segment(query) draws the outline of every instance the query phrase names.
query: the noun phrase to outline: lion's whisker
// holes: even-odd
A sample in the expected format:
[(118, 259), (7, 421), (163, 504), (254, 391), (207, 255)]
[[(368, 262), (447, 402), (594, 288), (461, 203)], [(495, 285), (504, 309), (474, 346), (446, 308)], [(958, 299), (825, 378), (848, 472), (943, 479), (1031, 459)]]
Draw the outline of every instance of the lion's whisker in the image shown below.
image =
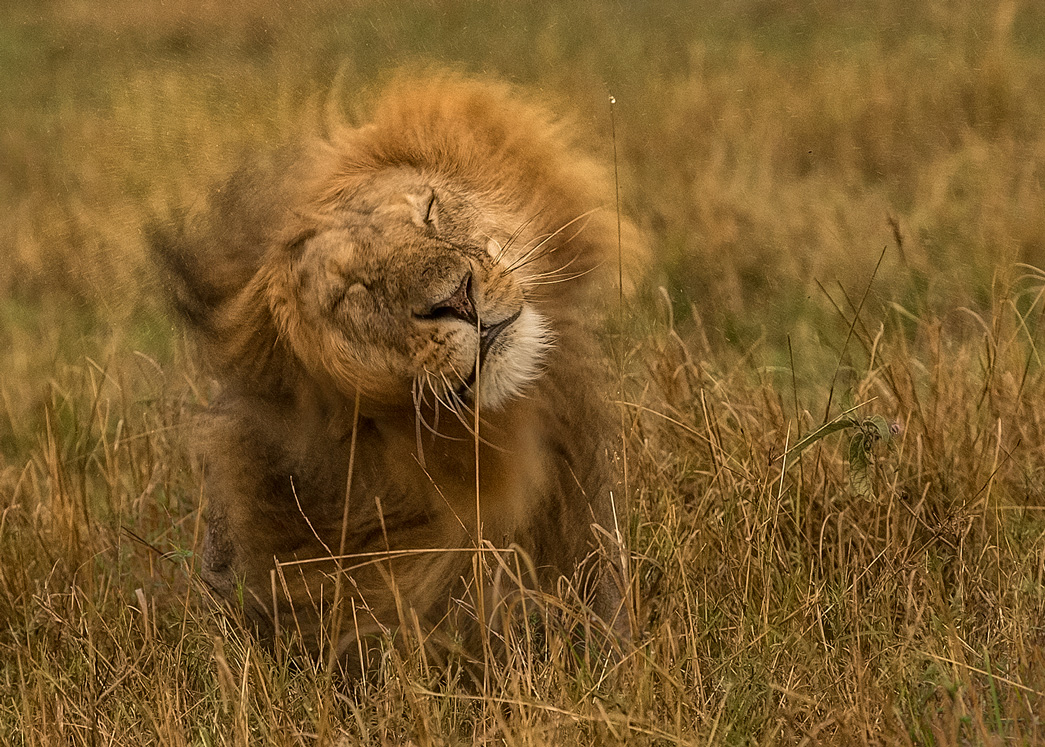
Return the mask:
[(545, 274), (544, 279), (525, 278), (522, 282), (526, 284), (534, 286), (541, 285), (552, 285), (576, 280), (589, 274), (597, 270), (602, 265), (600, 264), (583, 271), (559, 276), (555, 276), (555, 274)]
[[(529, 282), (535, 280), (539, 280), (554, 277), (562, 273), (579, 260), (579, 255), (575, 255), (558, 268), (548, 270), (530, 275), (523, 276), (521, 279), (522, 282)], [(591, 271), (591, 269), (581, 272), (579, 276)]]
[(501, 274), (502, 277), (513, 272), (528, 263), (535, 260), (549, 255), (558, 249), (558, 246), (553, 245), (545, 251), (534, 256), (535, 252), (539, 252), (542, 247), (555, 236), (555, 233), (549, 233), (534, 238), (531, 242), (533, 245), (526, 249), (522, 255), (514, 260), (506, 267), (502, 269)]
[(600, 208), (594, 208), (570, 220), (544, 238), (533, 248), (502, 271), (502, 276), (509, 273), (516, 271), (527, 264), (551, 253), (560, 247), (554, 246), (544, 253), (536, 257), (531, 257), (532, 254), (568, 228), (579, 221), (584, 220), (585, 222), (576, 232), (563, 242), (560, 246), (564, 245), (570, 242), (586, 228), (587, 220)]
[(503, 246), (501, 246), (497, 255), (494, 259), (495, 263), (499, 264), (510, 247), (512, 247), (518, 238), (526, 228), (528, 226), (535, 221), (538, 216), (543, 212), (543, 208), (535, 212), (533, 216), (522, 222), (508, 238)]
[(452, 441), (462, 441), (467, 439), (454, 437), (440, 432), (438, 428), (440, 405), (448, 409), (453, 409), (450, 404), (441, 398), (436, 388), (432, 383), (433, 374), (425, 368), (423, 372), (426, 381), (422, 382), (420, 377), (414, 380), (420, 386), (422, 393), (422, 404), (427, 404), (427, 399), (423, 393), (425, 389), (431, 392), (436, 402), (433, 408), (433, 424), (429, 424), (419, 409), (415, 413), (421, 426), (434, 436)]

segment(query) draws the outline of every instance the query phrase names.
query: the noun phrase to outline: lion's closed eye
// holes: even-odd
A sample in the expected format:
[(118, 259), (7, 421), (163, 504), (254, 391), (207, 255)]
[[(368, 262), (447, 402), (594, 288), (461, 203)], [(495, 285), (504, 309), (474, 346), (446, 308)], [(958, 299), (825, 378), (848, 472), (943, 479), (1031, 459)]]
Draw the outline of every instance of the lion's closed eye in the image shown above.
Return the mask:
[(424, 223), (434, 229), (438, 230), (438, 213), (436, 195), (434, 190), (433, 190), (428, 200), (425, 210)]
[(440, 228), (439, 221), (440, 209), (436, 192), (433, 188), (429, 188), (424, 192), (417, 194), (406, 194), (406, 200), (413, 209), (412, 222), (419, 227), (438, 232)]

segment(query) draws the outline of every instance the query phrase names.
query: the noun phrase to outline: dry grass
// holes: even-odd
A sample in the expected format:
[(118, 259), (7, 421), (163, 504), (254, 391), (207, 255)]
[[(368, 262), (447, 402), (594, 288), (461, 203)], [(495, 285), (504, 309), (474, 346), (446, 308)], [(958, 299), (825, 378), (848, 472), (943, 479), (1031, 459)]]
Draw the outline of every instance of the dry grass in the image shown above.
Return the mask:
[[(555, 5), (313, 3), (299, 13), (267, 12), (256, 2), (217, 13), (215, 3), (139, 4), (111, 16), (70, 1), (1, 10), (0, 247), (0, 743), (19, 745), (255, 744), (944, 744), (1045, 743), (1045, 368), (1041, 359), (1044, 273), (1045, 240), (1045, 14), (1032, 2), (787, 2), (654, 2), (639, 10), (579, 1)], [(353, 689), (283, 646), (271, 653), (205, 603), (194, 574), (199, 490), (186, 456), (186, 412), (208, 396), (151, 281), (143, 249), (143, 225), (192, 197), (244, 150), (278, 143), (334, 100), (350, 111), (383, 69), (417, 56), (505, 74), (570, 102), (610, 155), (607, 87), (616, 95), (622, 195), (652, 236), (660, 263), (647, 296), (607, 331), (608, 360), (623, 355), (632, 562), (644, 631), (633, 654), (618, 664), (580, 655), (568, 630), (519, 631), (518, 656), (494, 667), (486, 687), (477, 689), (415, 657), (387, 654), (380, 676)], [(895, 427), (890, 443), (855, 443), (874, 415)], [(846, 411), (856, 424), (808, 439)]]

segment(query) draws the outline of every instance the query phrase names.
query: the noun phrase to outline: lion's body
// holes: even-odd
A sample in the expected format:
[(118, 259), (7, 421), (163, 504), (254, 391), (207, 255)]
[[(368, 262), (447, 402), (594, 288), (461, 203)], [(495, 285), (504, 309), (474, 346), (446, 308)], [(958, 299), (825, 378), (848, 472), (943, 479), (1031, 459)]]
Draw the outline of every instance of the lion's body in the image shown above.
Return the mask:
[[(381, 98), (370, 123), (285, 155), (273, 166), (236, 177), (179, 238), (157, 246), (178, 300), (223, 391), (201, 420), (198, 442), (205, 473), (207, 524), (202, 574), (223, 596), (242, 602), (256, 617), (299, 632), (315, 647), (329, 640), (351, 657), (360, 635), (383, 629), (433, 630), (449, 617), (467, 642), (478, 627), (458, 610), (461, 599), (474, 610), (481, 595), (488, 615), (503, 593), (489, 583), (477, 594), (475, 553), (480, 533), (488, 548), (521, 548), (544, 586), (597, 567), (589, 558), (614, 535), (612, 454), (615, 429), (589, 324), (593, 282), (601, 268), (617, 271), (618, 218), (604, 208), (612, 192), (599, 168), (572, 146), (555, 119), (502, 85), (437, 75), (423, 83), (399, 82)], [(620, 579), (607, 571), (589, 588), (595, 612), (621, 628)], [(483, 557), (490, 567), (533, 581), (523, 562), (492, 551)], [(634, 262), (633, 228), (623, 223), (623, 250)]]

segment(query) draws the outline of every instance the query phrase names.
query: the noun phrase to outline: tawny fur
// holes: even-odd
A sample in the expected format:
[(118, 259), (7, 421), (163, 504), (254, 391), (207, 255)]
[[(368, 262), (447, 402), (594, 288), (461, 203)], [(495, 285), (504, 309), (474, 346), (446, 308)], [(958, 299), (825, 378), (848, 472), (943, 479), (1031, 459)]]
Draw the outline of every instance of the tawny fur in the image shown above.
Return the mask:
[[(611, 492), (616, 493), (611, 463), (616, 429), (590, 324), (599, 294), (615, 295), (619, 250), (629, 269), (642, 260), (635, 230), (626, 220), (619, 227), (607, 174), (576, 146), (562, 120), (504, 84), (438, 74), (393, 82), (378, 100), (369, 123), (279, 154), (266, 166), (252, 166), (230, 180), (178, 234), (154, 242), (177, 304), (199, 340), (200, 349), (222, 389), (195, 433), (205, 473), (206, 528), (202, 573), (214, 588), (260, 620), (300, 634), (313, 649), (331, 644), (349, 659), (361, 649), (361, 635), (395, 629), (446, 633), (476, 654), (477, 618), (490, 616), (505, 594), (491, 582), (475, 587), (478, 529), (487, 548), (519, 551), (505, 569), (536, 568), (536, 583), (550, 589), (562, 577), (573, 580), (600, 617), (626, 630)], [(495, 569), (507, 555), (488, 552), (483, 562)]]

